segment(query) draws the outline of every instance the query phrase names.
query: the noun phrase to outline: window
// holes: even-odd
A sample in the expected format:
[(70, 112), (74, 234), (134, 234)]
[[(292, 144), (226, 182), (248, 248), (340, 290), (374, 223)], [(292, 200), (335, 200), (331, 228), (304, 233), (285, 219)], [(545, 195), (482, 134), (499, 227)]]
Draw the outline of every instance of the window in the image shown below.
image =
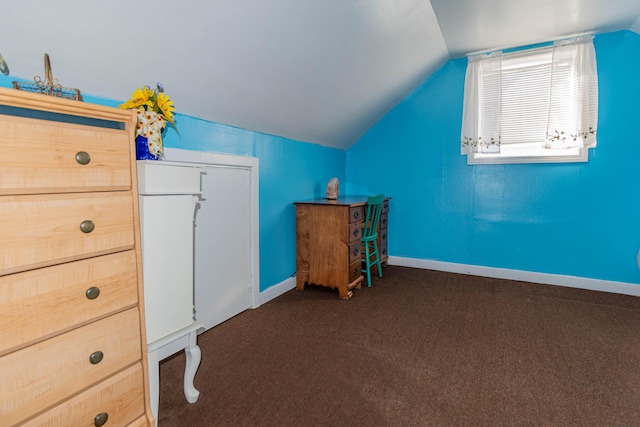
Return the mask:
[(598, 95), (597, 88), (597, 74), (592, 37), (583, 37), (573, 40), (557, 42), (552, 46), (504, 54), (500, 52), (469, 57), (465, 83), (463, 122), (461, 136), (461, 153), (467, 155), (468, 164), (495, 163), (573, 162), (588, 160), (588, 149), (596, 146), (597, 114)]

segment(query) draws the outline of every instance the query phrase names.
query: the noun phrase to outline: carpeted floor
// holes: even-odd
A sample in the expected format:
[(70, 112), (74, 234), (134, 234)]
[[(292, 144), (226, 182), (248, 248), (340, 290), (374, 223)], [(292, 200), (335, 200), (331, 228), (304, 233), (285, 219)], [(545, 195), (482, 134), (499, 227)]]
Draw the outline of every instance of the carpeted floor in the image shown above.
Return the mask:
[(640, 426), (640, 298), (614, 294), (408, 268), (388, 266), (382, 279), (375, 278), (371, 288), (355, 289), (352, 300), (340, 300), (336, 290), (317, 287), (291, 291), (254, 310), (247, 311), (198, 336), (203, 358), (194, 383), (201, 393), (198, 403), (188, 405), (182, 391), (184, 356), (182, 352), (162, 362), (160, 375), (161, 389), (158, 421), (160, 427), (185, 426)]

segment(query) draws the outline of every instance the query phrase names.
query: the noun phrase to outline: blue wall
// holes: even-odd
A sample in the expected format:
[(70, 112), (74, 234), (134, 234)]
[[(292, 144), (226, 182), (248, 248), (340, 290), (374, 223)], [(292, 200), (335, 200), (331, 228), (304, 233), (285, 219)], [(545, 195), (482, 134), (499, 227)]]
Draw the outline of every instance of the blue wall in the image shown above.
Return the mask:
[(598, 146), (590, 151), (589, 163), (509, 165), (467, 165), (459, 147), (466, 58), (449, 61), (367, 132), (347, 153), (347, 191), (361, 193), (383, 192), (392, 197), (390, 214), (389, 253), (394, 256), (575, 276), (640, 284), (636, 255), (640, 246), (640, 156), (637, 127), (640, 122), (640, 35), (626, 31), (598, 35), (594, 40), (599, 71), (599, 115)]
[[(260, 289), (264, 290), (289, 278), (295, 271), (295, 201), (323, 197), (326, 184), (331, 177), (337, 177), (341, 183), (345, 182), (346, 151), (296, 141), (241, 129), (177, 114), (176, 119), (180, 134), (169, 128), (163, 142), (168, 147), (255, 157), (259, 158), (259, 197), (260, 259)], [(116, 107), (121, 101), (95, 97), (83, 93), (83, 99), (87, 102)], [(0, 75), (0, 87), (11, 87), (15, 76)]]

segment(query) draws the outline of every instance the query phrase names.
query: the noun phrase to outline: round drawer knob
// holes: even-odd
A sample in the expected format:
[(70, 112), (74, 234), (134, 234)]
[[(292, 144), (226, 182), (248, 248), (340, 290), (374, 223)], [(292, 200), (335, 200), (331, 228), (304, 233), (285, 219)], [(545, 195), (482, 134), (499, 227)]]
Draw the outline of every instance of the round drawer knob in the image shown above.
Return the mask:
[(84, 220), (80, 225), (80, 230), (84, 233), (90, 233), (94, 230), (95, 226), (94, 222), (90, 220)]
[(85, 294), (87, 299), (92, 300), (97, 298), (100, 294), (100, 289), (97, 287), (91, 287), (87, 289)]
[(103, 359), (103, 352), (99, 351), (95, 351), (97, 352), (92, 353), (89, 358), (91, 364), (95, 364), (93, 365), (100, 363)]
[(105, 413), (101, 413), (95, 416), (94, 421), (94, 425), (97, 427), (99, 427), (105, 425), (108, 419), (108, 413), (104, 412)]
[(82, 165), (86, 165), (90, 163), (91, 159), (89, 153), (83, 151), (79, 151), (75, 156), (75, 159), (78, 164)]

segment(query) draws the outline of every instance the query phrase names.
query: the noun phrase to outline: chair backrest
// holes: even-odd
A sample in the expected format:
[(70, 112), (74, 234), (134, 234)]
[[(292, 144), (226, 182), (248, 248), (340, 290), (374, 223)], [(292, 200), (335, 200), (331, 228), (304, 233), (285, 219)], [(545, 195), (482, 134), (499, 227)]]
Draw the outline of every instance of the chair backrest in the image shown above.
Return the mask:
[(384, 194), (380, 194), (373, 196), (369, 196), (367, 202), (367, 209), (366, 216), (363, 229), (362, 238), (368, 238), (377, 237), (378, 224), (380, 219), (383, 203), (385, 198)]

